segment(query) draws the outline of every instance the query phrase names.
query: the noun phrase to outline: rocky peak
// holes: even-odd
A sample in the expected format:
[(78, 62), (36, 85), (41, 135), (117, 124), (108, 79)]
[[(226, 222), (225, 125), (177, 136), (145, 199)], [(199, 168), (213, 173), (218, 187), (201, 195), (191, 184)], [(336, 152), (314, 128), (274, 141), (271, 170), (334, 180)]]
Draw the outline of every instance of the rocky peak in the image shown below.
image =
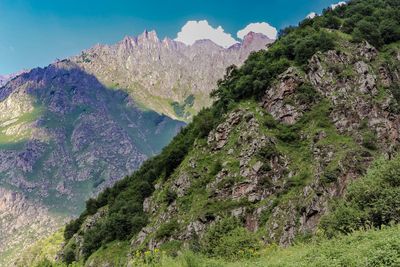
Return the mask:
[(270, 39), (265, 35), (261, 33), (256, 33), (251, 31), (244, 37), (242, 43), (242, 47), (247, 48), (251, 46), (258, 45), (262, 43), (272, 43), (273, 41), (274, 40)]
[(133, 37), (129, 36), (125, 36), (121, 42), (120, 41), (120, 45), (121, 45), (128, 49), (132, 49), (137, 46), (137, 39)]
[(27, 70), (20, 70), (22, 71), (18, 71), (18, 72), (6, 75), (0, 75), (0, 87), (4, 86), (6, 83), (18, 76), (27, 72), (29, 71)]
[(153, 31), (149, 31), (145, 30), (142, 34), (138, 36), (138, 43), (151, 42), (155, 43), (159, 43), (159, 40), (156, 31), (152, 30)]

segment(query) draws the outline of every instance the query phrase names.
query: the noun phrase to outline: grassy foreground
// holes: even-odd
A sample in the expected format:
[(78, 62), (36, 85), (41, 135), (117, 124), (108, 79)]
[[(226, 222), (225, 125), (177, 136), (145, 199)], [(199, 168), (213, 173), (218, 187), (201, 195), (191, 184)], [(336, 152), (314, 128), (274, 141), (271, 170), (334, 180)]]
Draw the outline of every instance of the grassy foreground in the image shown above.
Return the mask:
[(176, 267), (185, 266), (189, 267), (200, 266), (219, 266), (223, 267), (228, 266), (236, 267), (253, 266), (262, 266), (281, 267), (292, 266), (300, 267), (319, 266), (323, 267), (332, 266), (345, 266), (349, 267), (354, 266), (400, 266), (400, 226), (394, 226), (392, 227), (386, 227), (380, 230), (359, 231), (347, 236), (342, 236), (331, 240), (313, 241), (309, 244), (298, 244), (288, 248), (280, 248), (276, 246), (271, 246), (261, 251), (258, 256), (248, 259), (239, 260), (233, 263), (218, 259), (211, 259), (188, 252), (183, 253), (175, 258), (165, 256), (161, 256), (159, 262), (144, 264), (141, 266), (155, 266)]
[[(248, 258), (243, 258), (233, 262), (222, 259), (214, 259), (188, 251), (180, 253), (175, 257), (168, 256), (161, 251), (146, 252), (130, 261), (128, 266), (155, 267), (242, 267), (250, 266), (255, 267), (259, 266), (266, 267), (318, 267), (336, 267), (343, 266), (350, 267), (355, 266), (375, 267), (382, 266), (395, 267), (400, 266), (400, 225), (389, 227), (385, 227), (380, 230), (357, 231), (349, 235), (342, 236), (328, 240), (324, 239), (318, 240), (313, 240), (307, 243), (300, 243), (288, 248), (281, 248), (277, 246), (270, 246), (260, 251), (251, 253), (253, 255)], [(114, 253), (117, 246), (113, 248), (113, 256), (107, 255), (103, 258), (102, 253), (107, 254), (107, 249), (98, 251), (86, 264), (94, 263), (98, 266), (127, 266), (127, 260), (124, 255), (127, 255), (127, 246), (121, 246), (121, 253)], [(46, 260), (39, 263), (35, 266), (67, 266), (62, 264), (53, 264)], [(73, 266), (83, 266), (76, 262)], [(117, 254), (119, 259), (114, 258)], [(238, 254), (242, 253), (238, 250)]]

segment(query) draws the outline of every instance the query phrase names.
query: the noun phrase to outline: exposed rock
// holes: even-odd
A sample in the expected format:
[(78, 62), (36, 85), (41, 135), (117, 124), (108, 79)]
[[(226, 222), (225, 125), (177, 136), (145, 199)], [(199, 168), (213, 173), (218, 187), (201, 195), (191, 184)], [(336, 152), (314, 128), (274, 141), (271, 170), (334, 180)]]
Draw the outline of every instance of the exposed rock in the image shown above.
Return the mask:
[(285, 72), (278, 77), (278, 82), (270, 88), (267, 91), (263, 99), (263, 107), (276, 119), (282, 122), (289, 124), (294, 124), (302, 114), (302, 110), (298, 107), (288, 103), (286, 101), (290, 96), (294, 94), (297, 88), (304, 83), (304, 80), (296, 69), (291, 67)]
[(218, 150), (224, 147), (227, 142), (229, 134), (235, 125), (237, 125), (242, 120), (243, 112), (244, 111), (238, 110), (240, 111), (233, 112), (229, 114), (226, 121), (218, 126), (215, 130), (211, 131), (208, 137), (208, 144), (213, 147), (213, 150)]

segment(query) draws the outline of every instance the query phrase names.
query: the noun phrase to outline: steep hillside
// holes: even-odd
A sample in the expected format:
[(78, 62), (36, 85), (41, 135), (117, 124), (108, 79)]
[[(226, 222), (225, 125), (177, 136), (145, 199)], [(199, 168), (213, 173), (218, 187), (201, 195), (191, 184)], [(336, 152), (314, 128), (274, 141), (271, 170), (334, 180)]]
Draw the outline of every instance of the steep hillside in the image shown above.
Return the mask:
[[(400, 158), (398, 154), (400, 127), (399, 103), (400, 73), (400, 39), (399, 2), (391, 0), (354, 0), (343, 6), (325, 10), (323, 15), (301, 22), (299, 27), (285, 29), (269, 50), (252, 54), (241, 68), (230, 67), (211, 95), (217, 99), (211, 108), (202, 110), (173, 140), (159, 155), (146, 161), (139, 170), (87, 202), (85, 212), (66, 225), (64, 232), (65, 243), (53, 261), (76, 264), (80, 266), (113, 266), (135, 264), (161, 264), (159, 255), (167, 254), (174, 256), (187, 250), (210, 257), (246, 263), (245, 258), (255, 258), (262, 247), (278, 245), (288, 247), (300, 241), (331, 238), (341, 234), (399, 223)], [(369, 251), (361, 246), (359, 252), (367, 266), (397, 266), (400, 251), (395, 239), (390, 239), (382, 251)], [(324, 251), (333, 241), (322, 241), (322, 245), (315, 253), (321, 252), (321, 267), (328, 263), (334, 266), (359, 266), (358, 255), (349, 255), (341, 249), (336, 250), (344, 257)], [(311, 251), (297, 256), (303, 265), (310, 263)], [(289, 260), (281, 266), (292, 266), (298, 262)], [(370, 249), (377, 246), (374, 242), (365, 242)], [(350, 237), (344, 237), (345, 242), (357, 243)], [(354, 236), (375, 236), (374, 232)], [(395, 226), (388, 231), (398, 232)]]
[(273, 41), (261, 34), (251, 32), (243, 38), (243, 42), (226, 49), (208, 40), (201, 40), (189, 46), (167, 38), (159, 40), (155, 31), (146, 31), (138, 37), (127, 36), (120, 42), (111, 46), (99, 45), (85, 51), (80, 55), (71, 59), (86, 71), (94, 75), (103, 83), (110, 87), (123, 90), (144, 107), (166, 115), (172, 118), (188, 121), (202, 108), (211, 104), (209, 94), (216, 86), (217, 81), (222, 78), (226, 68), (231, 65), (242, 65), (251, 52), (263, 49)]

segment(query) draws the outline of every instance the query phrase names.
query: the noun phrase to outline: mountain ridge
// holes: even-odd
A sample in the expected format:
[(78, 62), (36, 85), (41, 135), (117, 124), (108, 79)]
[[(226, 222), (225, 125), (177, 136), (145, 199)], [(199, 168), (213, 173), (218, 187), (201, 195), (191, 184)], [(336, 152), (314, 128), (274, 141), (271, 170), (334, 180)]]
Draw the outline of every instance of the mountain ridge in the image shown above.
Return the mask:
[[(251, 52), (265, 49), (267, 44), (274, 42), (264, 35), (251, 32), (244, 38), (242, 44), (237, 44), (225, 49), (210, 40), (198, 40), (192, 46), (167, 38), (159, 40), (155, 31), (145, 31), (140, 35), (136, 37), (127, 36), (121, 41), (113, 45), (99, 45), (84, 51), (78, 56), (70, 58), (88, 72), (93, 74), (109, 87), (118, 88), (127, 92), (137, 101), (145, 107), (175, 119), (187, 121), (202, 108), (211, 105), (211, 100), (208, 95), (215, 86), (218, 80), (222, 78), (226, 67), (233, 65), (241, 65)], [(185, 103), (188, 98), (193, 99), (189, 105)]]

